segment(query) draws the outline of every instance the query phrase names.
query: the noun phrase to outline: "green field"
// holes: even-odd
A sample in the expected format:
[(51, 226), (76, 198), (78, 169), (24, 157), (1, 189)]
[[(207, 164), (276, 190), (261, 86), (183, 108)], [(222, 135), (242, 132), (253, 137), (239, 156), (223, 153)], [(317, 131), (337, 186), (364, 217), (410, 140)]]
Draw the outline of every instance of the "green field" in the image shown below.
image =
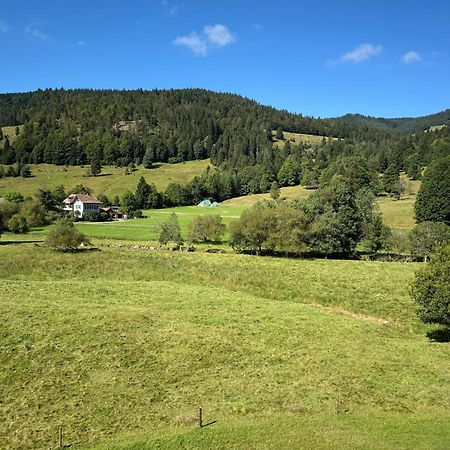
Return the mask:
[(208, 160), (198, 160), (177, 164), (162, 164), (158, 167), (153, 169), (146, 169), (141, 166), (129, 175), (125, 175), (125, 169), (111, 166), (102, 167), (102, 175), (97, 177), (85, 177), (87, 167), (73, 166), (67, 167), (47, 164), (31, 165), (32, 178), (0, 178), (0, 194), (9, 191), (17, 191), (26, 196), (34, 195), (41, 187), (52, 189), (61, 184), (68, 190), (80, 184), (90, 187), (95, 195), (104, 194), (110, 197), (121, 195), (128, 190), (135, 191), (139, 178), (143, 175), (148, 183), (154, 183), (158, 190), (164, 190), (170, 182), (186, 184), (195, 176), (200, 176), (211, 162)]
[(97, 238), (112, 239), (118, 239), (148, 241), (156, 241), (159, 233), (159, 225), (171, 215), (174, 211), (177, 215), (182, 233), (186, 240), (188, 237), (188, 224), (197, 216), (207, 214), (217, 214), (222, 216), (223, 222), (228, 226), (233, 220), (237, 220), (246, 208), (245, 206), (229, 206), (224, 204), (216, 208), (192, 206), (179, 207), (144, 211), (145, 218), (141, 219), (134, 219), (125, 221), (101, 223), (78, 223), (77, 225), (80, 230), (88, 236)]
[[(0, 331), (2, 338), (0, 357), (0, 449), (55, 448), (60, 424), (64, 426), (65, 444), (87, 448), (322, 448), (449, 448), (450, 350), (448, 343), (431, 342), (425, 335), (430, 329), (417, 320), (407, 289), (418, 264), (320, 260), (292, 260), (228, 254), (186, 253), (101, 247), (99, 251), (63, 254), (31, 244), (0, 244)], [(195, 428), (199, 405), (204, 408), (206, 421), (218, 421), (205, 429)], [(338, 396), (343, 414), (335, 413)]]

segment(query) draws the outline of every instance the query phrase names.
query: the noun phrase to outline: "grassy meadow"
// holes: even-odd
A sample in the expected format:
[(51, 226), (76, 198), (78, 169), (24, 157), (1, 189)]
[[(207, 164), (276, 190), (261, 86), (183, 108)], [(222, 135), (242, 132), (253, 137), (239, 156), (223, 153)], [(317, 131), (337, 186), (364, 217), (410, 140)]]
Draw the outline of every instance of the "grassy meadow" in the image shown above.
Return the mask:
[[(132, 449), (161, 448), (432, 448), (441, 449), (450, 447), (450, 345), (434, 341), (426, 336), (434, 329), (419, 323), (407, 288), (420, 264), (319, 260), (298, 260), (240, 255), (134, 250), (128, 247), (110, 248), (97, 241), (100, 250), (63, 254), (29, 243), (0, 245), (0, 332), (3, 339), (0, 354), (0, 449), (56, 448), (60, 424), (64, 426), (64, 443), (75, 448)], [(202, 430), (195, 424), (199, 406), (204, 408), (205, 421), (218, 421)], [(338, 396), (340, 413), (335, 413)]]
[[(6, 127), (1, 127), (2, 132), (4, 136), (7, 136), (11, 144), (12, 143), (13, 143), (17, 137), (16, 130), (16, 126), (4, 126)], [(19, 134), (23, 127), (23, 125), (19, 125)], [(4, 142), (0, 142), (0, 148), (3, 148)]]
[(74, 187), (78, 184), (82, 184), (91, 188), (94, 195), (104, 194), (109, 197), (120, 196), (128, 190), (135, 191), (139, 179), (142, 175), (149, 184), (154, 183), (158, 190), (164, 190), (171, 182), (185, 184), (195, 176), (200, 176), (210, 163), (209, 159), (184, 162), (179, 164), (171, 164), (163, 163), (152, 169), (146, 169), (141, 165), (129, 175), (125, 175), (125, 168), (110, 166), (103, 166), (101, 175), (97, 177), (85, 177), (88, 167), (72, 166), (68, 167), (46, 164), (30, 165), (33, 177), (29, 178), (0, 178), (0, 194), (9, 191), (17, 191), (26, 196), (34, 195), (41, 186), (51, 190), (62, 184), (68, 190)]
[(320, 144), (324, 138), (328, 140), (329, 139), (336, 140), (336, 138), (324, 137), (325, 136), (306, 134), (302, 133), (298, 133), (283, 131), (284, 140), (279, 140), (275, 138), (276, 131), (272, 131), (274, 143), (278, 147), (283, 147), (286, 140), (287, 140), (294, 144)]

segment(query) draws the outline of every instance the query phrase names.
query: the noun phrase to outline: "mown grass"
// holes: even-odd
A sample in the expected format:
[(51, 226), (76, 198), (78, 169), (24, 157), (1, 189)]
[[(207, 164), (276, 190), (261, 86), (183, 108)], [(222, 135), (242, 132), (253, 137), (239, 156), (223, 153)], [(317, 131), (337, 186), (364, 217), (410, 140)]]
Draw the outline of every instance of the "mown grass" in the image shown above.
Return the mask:
[[(101, 247), (101, 251), (63, 254), (29, 244), (0, 246), (1, 317), (0, 383), (2, 407), (0, 411), (0, 448), (48, 448), (56, 444), (58, 427), (63, 423), (66, 443), (91, 447), (103, 443), (108, 448), (294, 448), (315, 443), (320, 448), (407, 448), (417, 442), (421, 448), (447, 448), (449, 441), (448, 427), (450, 394), (450, 346), (428, 341), (408, 295), (408, 285), (418, 265), (354, 261), (292, 260), (235, 255), (149, 251)], [(198, 407), (203, 406), (207, 420), (218, 420), (215, 426), (194, 430)], [(348, 412), (337, 417), (334, 412), (337, 395)]]
[[(159, 233), (159, 226), (171, 213), (176, 213), (183, 236), (187, 240), (189, 235), (188, 226), (195, 216), (210, 214), (221, 215), (224, 223), (228, 226), (232, 221), (238, 219), (245, 208), (241, 206), (235, 206), (221, 205), (215, 208), (207, 207), (190, 206), (144, 211), (145, 218), (117, 222), (97, 223), (78, 223), (77, 226), (82, 232), (91, 237), (110, 239), (143, 240), (152, 241), (157, 240)], [(228, 233), (223, 238), (228, 239)]]
[(17, 191), (26, 196), (35, 195), (39, 188), (54, 189), (57, 185), (62, 185), (68, 190), (80, 184), (90, 187), (95, 195), (104, 194), (112, 198), (116, 195), (120, 196), (128, 190), (135, 191), (139, 178), (143, 175), (148, 183), (154, 183), (158, 190), (164, 190), (171, 182), (185, 184), (195, 176), (200, 176), (210, 163), (210, 160), (199, 160), (176, 164), (162, 164), (152, 169), (146, 169), (140, 166), (129, 175), (125, 175), (125, 169), (112, 166), (106, 166), (102, 168), (102, 174), (97, 177), (85, 177), (88, 167), (72, 166), (68, 167), (46, 164), (30, 165), (33, 177), (29, 178), (0, 178), (0, 194), (9, 191)]

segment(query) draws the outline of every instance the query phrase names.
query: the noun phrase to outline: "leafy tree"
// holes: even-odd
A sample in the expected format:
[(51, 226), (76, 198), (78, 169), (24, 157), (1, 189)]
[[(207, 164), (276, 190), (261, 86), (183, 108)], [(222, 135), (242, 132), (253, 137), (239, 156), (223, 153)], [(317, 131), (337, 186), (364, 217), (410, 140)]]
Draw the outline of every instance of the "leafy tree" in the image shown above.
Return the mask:
[(299, 170), (296, 164), (292, 160), (291, 158), (287, 158), (280, 169), (277, 176), (279, 184), (282, 186), (293, 186), (299, 183)]
[(101, 174), (102, 168), (100, 160), (96, 157), (91, 160), (91, 162), (89, 171), (89, 175), (92, 176), (97, 176)]
[(136, 196), (130, 191), (128, 191), (124, 193), (120, 202), (120, 206), (122, 211), (127, 214), (132, 214), (138, 210), (139, 208), (136, 198)]
[(353, 190), (349, 181), (336, 178), (333, 183), (320, 189), (312, 194), (308, 199), (296, 203), (296, 207), (306, 213), (312, 225), (311, 229), (310, 248), (315, 252), (327, 255), (340, 255), (351, 256), (355, 251), (356, 245), (364, 237), (364, 218), (362, 213), (358, 208), (356, 194)]
[(153, 168), (154, 156), (154, 152), (153, 148), (150, 148), (146, 150), (142, 163), (143, 163), (144, 168), (149, 169)]
[(226, 228), (222, 221), (222, 217), (218, 215), (202, 215), (200, 216), (196, 216), (190, 223), (188, 227), (189, 233), (189, 240), (194, 243), (207, 242), (219, 242)]
[(45, 212), (53, 211), (60, 206), (58, 205), (55, 204), (55, 199), (52, 194), (52, 191), (48, 189), (40, 188), (38, 191), (36, 196), (38, 201), (42, 207)]
[(160, 230), (159, 234), (158, 241), (161, 245), (165, 245), (173, 241), (176, 245), (181, 246), (184, 242), (178, 221), (177, 215), (173, 212), (168, 218), (168, 219), (160, 224)]
[(391, 237), (391, 233), (390, 228), (383, 224), (382, 215), (378, 212), (373, 215), (371, 219), (365, 226), (365, 238), (364, 245), (371, 253), (376, 254), (380, 250), (387, 247), (389, 244), (389, 238)]
[(411, 232), (409, 236), (410, 241), (411, 253), (424, 257), (426, 262), (437, 248), (446, 244), (450, 243), (450, 226), (443, 223), (426, 221), (418, 224), (416, 226)]
[(422, 322), (440, 324), (450, 328), (450, 245), (447, 245), (438, 251), (424, 269), (418, 272), (411, 287), (411, 295), (418, 305), (418, 309), (417, 313)]
[(230, 232), (231, 236), (230, 241), (230, 245), (235, 249), (239, 251), (246, 250), (253, 250), (260, 254), (265, 246), (269, 236), (271, 228), (270, 217), (270, 212), (268, 208), (264, 208), (257, 205), (249, 210), (244, 211), (239, 220), (232, 222), (230, 226)]
[(72, 221), (65, 219), (60, 219), (49, 229), (45, 241), (46, 246), (63, 251), (78, 249), (81, 244), (88, 245), (89, 241), (74, 225)]
[(105, 194), (101, 194), (97, 196), (97, 199), (102, 202), (102, 207), (108, 207), (112, 205), (111, 201), (108, 198)]
[(61, 205), (67, 196), (63, 185), (58, 185), (51, 193), (51, 195), (53, 199), (54, 204), (57, 206)]
[(21, 206), (20, 210), (20, 214), (25, 217), (28, 227), (35, 227), (44, 225), (48, 224), (51, 217), (48, 216), (39, 201), (32, 199), (27, 199)]
[(78, 184), (70, 190), (69, 189), (68, 194), (77, 194), (92, 195), (92, 189), (82, 184)]
[(435, 161), (429, 165), (424, 174), (421, 186), (417, 195), (415, 206), (415, 216), (417, 222), (431, 221), (436, 222), (442, 222), (450, 226), (450, 156), (443, 158)]
[(113, 200), (112, 204), (116, 206), (120, 205), (120, 199), (118, 195), (115, 195), (113, 199)]

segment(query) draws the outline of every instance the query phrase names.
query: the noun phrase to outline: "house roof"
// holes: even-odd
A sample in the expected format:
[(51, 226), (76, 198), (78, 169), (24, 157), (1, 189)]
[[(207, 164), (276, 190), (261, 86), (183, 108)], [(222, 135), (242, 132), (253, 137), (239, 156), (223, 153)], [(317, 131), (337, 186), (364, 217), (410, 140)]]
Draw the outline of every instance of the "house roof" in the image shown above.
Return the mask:
[(70, 204), (74, 203), (77, 199), (83, 203), (88, 204), (102, 204), (102, 202), (95, 198), (89, 195), (83, 194), (70, 194), (64, 201), (65, 204)]

